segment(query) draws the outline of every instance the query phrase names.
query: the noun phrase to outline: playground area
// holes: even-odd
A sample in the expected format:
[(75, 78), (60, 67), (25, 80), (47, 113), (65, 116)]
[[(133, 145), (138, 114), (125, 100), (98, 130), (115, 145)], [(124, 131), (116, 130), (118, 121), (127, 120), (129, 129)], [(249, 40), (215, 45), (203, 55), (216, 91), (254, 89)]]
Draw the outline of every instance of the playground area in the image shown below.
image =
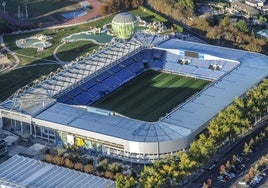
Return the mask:
[[(116, 36), (111, 27), (111, 24), (105, 24), (104, 26), (100, 27), (98, 27), (90, 28), (90, 30), (72, 34), (62, 39), (62, 42), (66, 43), (79, 41), (84, 40), (89, 40), (93, 42), (93, 43), (100, 44), (110, 43), (115, 36)], [(143, 20), (138, 15), (138, 22), (139, 24), (137, 28), (138, 31), (143, 31), (149, 33), (160, 33), (165, 32), (167, 28), (164, 25), (164, 24), (158, 21), (154, 21), (150, 23), (147, 23), (147, 22)]]
[(114, 37), (114, 36), (110, 34), (109, 35), (107, 30), (103, 30), (100, 28), (95, 28), (88, 31), (86, 31), (72, 34), (67, 37), (63, 38), (62, 41), (62, 42), (66, 43), (79, 41), (84, 40), (88, 40), (93, 42), (94, 43), (99, 44), (103, 44), (111, 42), (111, 41)]
[(42, 51), (46, 48), (50, 47), (52, 45), (51, 43), (46, 40), (48, 40), (52, 39), (52, 37), (42, 34), (38, 34), (40, 35), (37, 35), (23, 39), (16, 40), (16, 43), (17, 47), (22, 48), (36, 48), (39, 50), (37, 51)]

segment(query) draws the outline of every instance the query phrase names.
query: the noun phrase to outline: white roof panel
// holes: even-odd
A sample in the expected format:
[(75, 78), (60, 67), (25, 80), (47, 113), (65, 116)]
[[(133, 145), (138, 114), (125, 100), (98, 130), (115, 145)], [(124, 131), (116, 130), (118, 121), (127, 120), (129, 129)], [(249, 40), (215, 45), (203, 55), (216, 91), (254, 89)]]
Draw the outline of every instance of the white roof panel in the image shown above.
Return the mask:
[(180, 50), (199, 52), (205, 54), (227, 60), (241, 63), (238, 67), (226, 73), (223, 77), (216, 81), (185, 103), (179, 106), (165, 117), (157, 122), (146, 122), (135, 120), (125, 117), (110, 115), (103, 115), (87, 112), (86, 108), (57, 103), (47, 109), (34, 118), (54, 122), (74, 128), (102, 134), (131, 141), (149, 142), (158, 141), (166, 141), (191, 135), (193, 133), (201, 127), (219, 112), (228, 106), (235, 98), (240, 96), (264, 78), (268, 76), (268, 57), (263, 55), (244, 51), (184, 41), (175, 39), (171, 39), (160, 44), (157, 48), (163, 50), (170, 51), (174, 54), (169, 55), (170, 61), (176, 62), (179, 56), (173, 55)]
[[(0, 164), (0, 177), (1, 181), (15, 186), (36, 187), (67, 187), (65, 188), (81, 187), (81, 182), (83, 181), (82, 185), (86, 185), (89, 187), (94, 184), (94, 188), (103, 188), (109, 184), (111, 188), (115, 188), (115, 182), (111, 180), (95, 176), (66, 168), (61, 167), (21, 156), (16, 155), (11, 158), (7, 160)], [(27, 173), (27, 177), (22, 179), (21, 176), (25, 176), (23, 175)]]
[[(107, 116), (89, 112), (85, 108), (64, 104), (56, 103), (45, 110), (33, 118), (49, 122), (54, 122), (66, 126), (110, 136), (131, 141), (150, 142), (162, 140), (166, 141), (189, 136), (193, 133), (197, 135), (196, 130), (200, 130), (204, 125), (207, 122), (230, 104), (237, 97), (241, 96), (250, 88), (261, 81), (264, 78), (268, 76), (268, 57), (261, 54), (226, 48), (190, 42), (174, 39), (170, 39), (160, 44), (157, 48), (170, 52), (168, 56), (169, 61), (166, 65), (170, 67), (181, 67), (178, 69), (190, 72), (198, 68), (194, 66), (187, 67), (175, 64), (179, 57), (179, 50), (198, 52), (206, 55), (206, 57), (217, 57), (219, 61), (228, 72), (219, 79), (203, 90), (185, 103), (179, 106), (165, 117), (157, 122), (145, 122), (119, 116), (111, 115)], [(126, 55), (129, 49), (125, 53), (126, 47), (122, 48), (122, 44), (117, 43), (113, 46), (115, 51), (123, 51)], [(214, 71), (211, 76), (216, 78), (225, 73), (218, 71)], [(93, 57), (89, 57), (98, 63), (98, 56), (102, 57), (100, 52)], [(130, 49), (135, 43), (135, 39), (126, 44)], [(73, 69), (69, 68), (70, 71), (78, 71), (74, 63)], [(231, 62), (230, 67), (224, 60)], [(137, 43), (135, 48), (141, 44)], [(210, 63), (208, 63), (201, 66), (206, 66)], [(66, 70), (66, 75), (70, 74)], [(84, 63), (89, 63), (89, 60)], [(95, 69), (97, 67), (91, 66)]]

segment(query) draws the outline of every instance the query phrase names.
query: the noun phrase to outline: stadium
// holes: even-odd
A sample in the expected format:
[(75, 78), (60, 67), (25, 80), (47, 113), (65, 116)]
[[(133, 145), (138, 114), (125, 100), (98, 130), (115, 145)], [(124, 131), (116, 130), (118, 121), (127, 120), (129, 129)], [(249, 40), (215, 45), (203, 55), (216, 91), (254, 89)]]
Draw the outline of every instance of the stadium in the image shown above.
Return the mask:
[(20, 89), (10, 97), (0, 104), (0, 127), (17, 133), (25, 137), (39, 138), (58, 145), (76, 144), (77, 139), (83, 139), (85, 148), (89, 149), (89, 152), (133, 161), (146, 162), (165, 157), (170, 154), (187, 149), (192, 141), (205, 129), (211, 119), (249, 89), (261, 82), (268, 74), (268, 57), (260, 54), (197, 43), (185, 41), (166, 36), (154, 35), (138, 32), (129, 40), (124, 42), (114, 41), (98, 52), (78, 61), (66, 65), (61, 69)]

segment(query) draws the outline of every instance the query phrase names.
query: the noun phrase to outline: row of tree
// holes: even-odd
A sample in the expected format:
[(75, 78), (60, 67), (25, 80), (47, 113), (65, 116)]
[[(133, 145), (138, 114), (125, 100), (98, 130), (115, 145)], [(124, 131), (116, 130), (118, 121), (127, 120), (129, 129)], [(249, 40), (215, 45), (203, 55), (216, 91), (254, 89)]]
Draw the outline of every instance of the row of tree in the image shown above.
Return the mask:
[[(266, 128), (265, 131), (260, 132), (255, 138), (251, 138), (248, 143), (246, 142), (244, 143), (243, 154), (246, 156), (253, 152), (254, 148), (256, 145), (264, 142), (268, 134), (268, 128)], [(237, 156), (235, 155), (233, 155), (231, 160), (232, 161), (228, 160), (225, 165), (223, 163), (220, 167), (220, 174), (226, 174), (226, 171), (228, 171), (232, 169), (233, 167), (237, 167), (241, 166), (241, 159), (238, 160)], [(264, 168), (268, 163), (267, 159), (268, 155), (267, 153), (266, 157), (264, 156), (255, 164), (254, 169), (255, 172), (258, 172)]]
[(264, 40), (256, 38), (253, 32), (250, 32), (250, 31), (245, 20), (241, 20), (236, 23), (232, 23), (229, 16), (225, 16), (220, 22), (216, 17), (211, 18), (211, 17), (207, 18), (201, 17), (197, 18), (193, 18), (189, 23), (190, 26), (199, 30), (205, 33), (207, 38), (213, 40), (221, 42), (223, 41), (227, 41), (240, 48), (250, 51), (258, 52), (262, 52), (263, 50), (264, 45), (266, 44)]
[(248, 172), (245, 174), (244, 179), (246, 183), (250, 183), (248, 182), (253, 179), (261, 170), (266, 168), (268, 164), (268, 154), (265, 155), (267, 156), (262, 156), (255, 164), (254, 166), (250, 168)]
[(231, 23), (230, 19), (228, 16), (220, 21), (217, 16), (199, 17), (195, 16), (194, 11), (194, 0), (177, 0), (179, 1), (171, 0), (157, 0), (159, 1), (151, 0), (147, 0), (147, 5), (160, 13), (172, 18), (172, 19), (181, 21), (181, 22), (202, 33), (199, 34), (206, 36), (209, 39), (220, 42), (220, 45), (226, 45), (222, 43), (223, 41), (228, 42), (242, 49), (250, 51), (258, 52), (262, 52), (265, 44), (266, 44), (264, 40), (256, 38), (253, 32), (249, 32), (249, 29), (246, 22), (242, 20), (237, 23)]
[(103, 3), (103, 4), (100, 8), (100, 14), (105, 15), (119, 12), (120, 11), (127, 11), (132, 9), (139, 8), (137, 7), (143, 4), (143, 0), (104, 0)]
[(147, 0), (146, 3), (148, 6), (160, 13), (171, 17), (176, 20), (180, 20), (183, 22), (187, 22), (188, 19), (194, 17), (194, 1), (192, 0), (156, 0), (158, 1), (152, 0)]
[[(200, 166), (201, 162), (206, 162), (223, 144), (234, 142), (238, 136), (247, 132), (254, 125), (258, 118), (266, 114), (268, 110), (268, 80), (266, 79), (259, 85), (247, 91), (243, 97), (235, 99), (234, 103), (229, 106), (222, 112), (220, 112), (218, 116), (211, 120), (209, 125), (207, 134), (201, 133), (198, 139), (191, 144), (189, 150), (186, 152), (178, 152), (176, 155), (168, 157), (168, 159), (155, 162), (152, 166), (146, 166), (140, 174), (139, 181), (142, 187), (150, 188), (151, 187), (157, 188), (158, 187), (170, 187), (174, 186), (176, 182), (179, 182), (189, 175)], [(268, 128), (266, 131), (261, 133), (255, 140), (263, 137), (267, 138), (268, 134)], [(127, 181), (121, 181), (119, 187), (127, 187)], [(249, 145), (253, 144), (251, 140)]]
[[(124, 169), (120, 166), (120, 164), (116, 162), (109, 164), (108, 160), (104, 159), (97, 164), (93, 165), (93, 160), (78, 160), (72, 157), (73, 156), (68, 156), (64, 157), (63, 155), (57, 155), (53, 156), (52, 154), (46, 154), (45, 159), (46, 162), (58, 165), (59, 166), (64, 166), (68, 168), (73, 169), (87, 173), (94, 174), (100, 176), (102, 176), (113, 180), (118, 179), (119, 176), (122, 176), (122, 173)], [(126, 180), (131, 181), (133, 185), (133, 183), (132, 178), (134, 181), (134, 178), (126, 177)]]

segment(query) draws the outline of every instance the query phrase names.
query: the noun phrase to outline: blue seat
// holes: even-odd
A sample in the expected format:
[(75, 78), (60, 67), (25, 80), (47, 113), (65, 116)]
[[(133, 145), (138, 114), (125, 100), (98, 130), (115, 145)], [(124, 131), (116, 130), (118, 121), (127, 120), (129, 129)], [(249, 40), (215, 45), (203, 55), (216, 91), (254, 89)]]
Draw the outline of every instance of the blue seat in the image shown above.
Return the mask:
[(123, 69), (118, 65), (115, 66), (109, 69), (109, 73), (110, 72), (114, 74), (115, 74), (121, 71)]
[(88, 103), (90, 99), (90, 97), (87, 92), (84, 92), (79, 95), (75, 97), (74, 101), (75, 101), (79, 104), (85, 105), (88, 104)]
[(95, 86), (97, 83), (96, 81), (91, 79), (92, 80), (89, 80), (81, 85), (80, 87), (84, 90), (86, 90), (90, 88)]

